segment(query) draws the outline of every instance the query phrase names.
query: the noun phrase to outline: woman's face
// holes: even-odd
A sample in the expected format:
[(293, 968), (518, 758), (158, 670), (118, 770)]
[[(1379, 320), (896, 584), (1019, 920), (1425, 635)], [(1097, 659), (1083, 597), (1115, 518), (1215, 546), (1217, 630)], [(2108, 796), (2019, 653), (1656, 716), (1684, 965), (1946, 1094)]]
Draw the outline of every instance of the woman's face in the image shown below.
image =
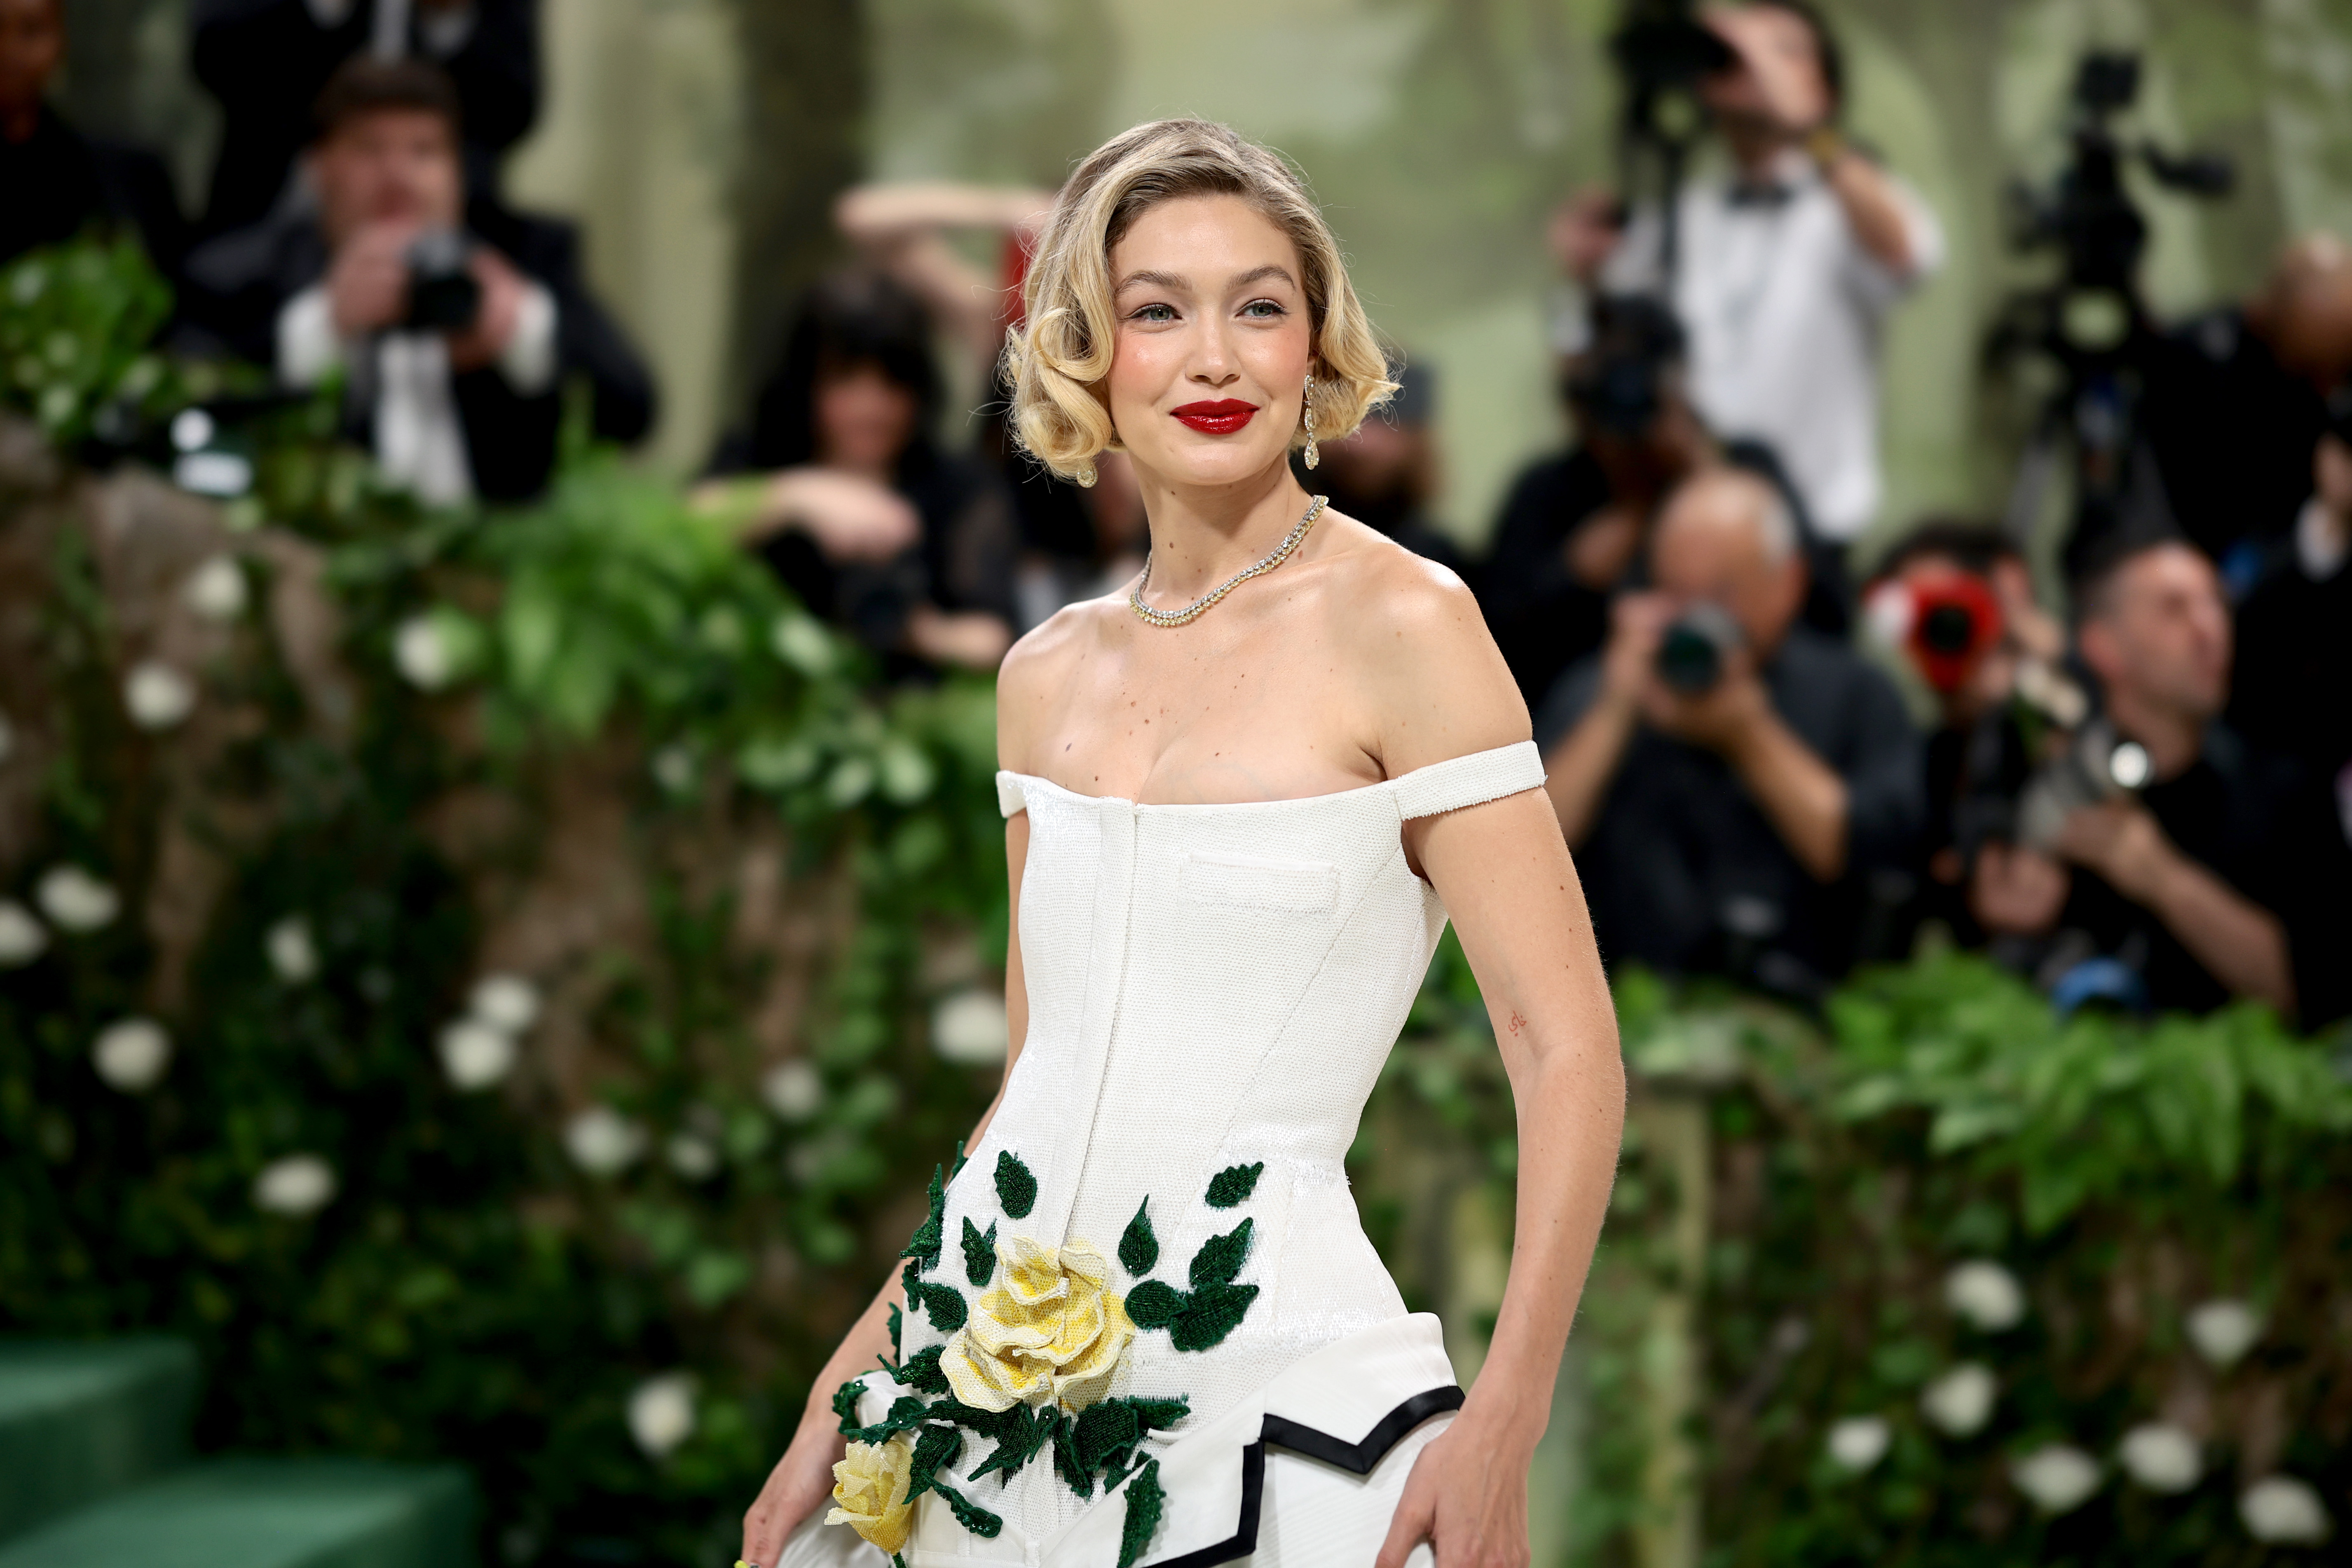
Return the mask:
[(1297, 427), (1310, 358), (1310, 326), (1298, 252), (1284, 231), (1239, 196), (1215, 195), (1167, 200), (1144, 212), (1113, 248), (1109, 258), (1116, 328), (1113, 363), (1105, 384), (1108, 409), (1120, 438), (1147, 485), (1219, 486), (1248, 481), (1286, 462), (1291, 436)]
[(919, 410), (916, 396), (869, 361), (820, 371), (814, 398), (816, 457), (821, 464), (887, 481), (903, 452), (913, 439)]

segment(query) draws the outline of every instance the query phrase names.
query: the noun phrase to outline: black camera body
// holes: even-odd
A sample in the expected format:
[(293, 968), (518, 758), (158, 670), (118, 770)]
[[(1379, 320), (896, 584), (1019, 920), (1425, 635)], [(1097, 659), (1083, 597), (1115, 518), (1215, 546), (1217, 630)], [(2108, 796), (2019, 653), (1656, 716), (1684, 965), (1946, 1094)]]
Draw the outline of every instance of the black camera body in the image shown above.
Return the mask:
[(1739, 623), (1727, 609), (1710, 602), (1702, 601), (1689, 605), (1664, 629), (1654, 661), (1659, 677), (1669, 688), (1686, 697), (1701, 696), (1716, 688), (1730, 658), (1747, 642)]
[(418, 236), (407, 247), (404, 258), (408, 276), (407, 308), (402, 325), (409, 331), (463, 331), (472, 327), (481, 309), (481, 287), (469, 268), (472, 242), (461, 233), (451, 230), (431, 230)]

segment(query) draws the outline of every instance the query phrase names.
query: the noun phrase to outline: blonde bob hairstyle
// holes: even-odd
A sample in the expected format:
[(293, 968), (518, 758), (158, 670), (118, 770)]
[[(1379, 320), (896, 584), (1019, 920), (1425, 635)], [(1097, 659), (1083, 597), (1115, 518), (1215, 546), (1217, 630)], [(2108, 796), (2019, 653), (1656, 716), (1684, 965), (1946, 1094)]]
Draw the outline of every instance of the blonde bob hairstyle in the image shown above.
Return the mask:
[[(1370, 410), (1395, 391), (1381, 348), (1350, 282), (1337, 241), (1297, 174), (1281, 159), (1220, 123), (1177, 118), (1138, 126), (1108, 142), (1086, 159), (1062, 189), (1025, 276), (1024, 324), (1008, 336), (1004, 364), (1012, 388), (1012, 424), (1021, 446), (1056, 474), (1091, 485), (1096, 454), (1121, 445), (1099, 388), (1110, 369), (1116, 331), (1108, 254), (1141, 214), (1165, 200), (1223, 194), (1244, 198), (1286, 233), (1299, 253), (1309, 316), (1315, 434), (1319, 441), (1352, 435)], [(1306, 440), (1303, 418), (1291, 436), (1294, 449)]]

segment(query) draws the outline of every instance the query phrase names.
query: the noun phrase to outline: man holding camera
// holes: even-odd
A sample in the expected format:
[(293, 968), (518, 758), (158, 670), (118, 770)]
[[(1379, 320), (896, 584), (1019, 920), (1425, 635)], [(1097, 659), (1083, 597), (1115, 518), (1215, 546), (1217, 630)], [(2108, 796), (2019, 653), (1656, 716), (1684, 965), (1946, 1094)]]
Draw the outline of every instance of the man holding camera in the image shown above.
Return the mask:
[(1607, 647), (1564, 676), (1537, 719), (1553, 803), (1581, 872), (1604, 956), (1680, 973), (1721, 973), (1788, 994), (1815, 996), (1852, 963), (1871, 875), (1904, 866), (1924, 816), (1917, 741), (1892, 683), (1843, 644), (1796, 624), (1808, 576), (1796, 529), (1781, 499), (1758, 476), (1727, 467), (1698, 473), (1672, 495), (1651, 540), (1652, 590), (1618, 597)]
[(339, 69), (318, 103), (318, 133), (306, 161), (316, 210), (291, 210), (203, 247), (188, 260), (194, 319), (239, 353), (274, 366), (282, 384), (302, 389), (343, 374), (352, 435), (371, 446), (383, 472), (430, 504), (526, 500), (543, 489), (554, 461), (563, 381), (576, 374), (592, 387), (595, 434), (623, 442), (637, 439), (652, 421), (653, 392), (647, 372), (578, 279), (575, 238), (567, 227), (479, 202), (467, 213), (460, 162), (457, 95), (446, 75), (427, 62), (361, 58)]
[(1698, 92), (1732, 160), (1729, 178), (1696, 183), (1676, 194), (1674, 275), (1666, 276), (1664, 226), (1656, 210), (1638, 211), (1620, 243), (1601, 205), (1573, 203), (1554, 224), (1553, 246), (1584, 283), (1667, 297), (1690, 334), (1692, 394), (1713, 429), (1767, 442), (1786, 467), (1822, 538), (1847, 544), (1873, 521), (1882, 492), (1877, 450), (1877, 338), (1886, 309), (1939, 264), (1945, 241), (1933, 215), (1913, 192), (1849, 142), (1836, 126), (1843, 92), (1842, 58), (1825, 22), (1806, 0), (1758, 0), (1706, 10), (1703, 19), (1725, 47), (1726, 63), (1701, 79)]
[(2252, 750), (2216, 721), (2228, 690), (2233, 633), (2216, 573), (2204, 554), (2178, 539), (2116, 538), (2091, 559), (2078, 589), (2077, 652), (2098, 680), (2117, 743), (2104, 799), (2073, 808), (2043, 847), (1987, 843), (1972, 869), (1971, 905), (1988, 931), (2054, 940), (2060, 954), (2113, 958), (2137, 973), (2147, 1006), (2207, 1011), (2234, 997), (2257, 999), (2311, 1027), (2346, 1010), (2352, 930), (2340, 908), (2352, 879), (2352, 855), (2324, 798), (2288, 763)]

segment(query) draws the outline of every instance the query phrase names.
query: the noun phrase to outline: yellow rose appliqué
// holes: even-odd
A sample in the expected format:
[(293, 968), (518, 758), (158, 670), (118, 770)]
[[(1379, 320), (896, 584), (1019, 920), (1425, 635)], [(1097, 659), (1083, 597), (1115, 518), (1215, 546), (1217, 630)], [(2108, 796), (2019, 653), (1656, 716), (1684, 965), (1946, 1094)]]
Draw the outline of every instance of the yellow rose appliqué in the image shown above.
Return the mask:
[(847, 1523), (865, 1540), (887, 1554), (895, 1555), (903, 1550), (911, 1531), (912, 1508), (908, 1500), (913, 1458), (913, 1439), (898, 1433), (883, 1443), (849, 1442), (845, 1458), (835, 1465), (834, 1509), (826, 1515), (826, 1524)]
[(999, 1244), (995, 1282), (974, 1301), (966, 1322), (946, 1342), (940, 1364), (959, 1401), (976, 1408), (1000, 1413), (1017, 1404), (1078, 1410), (1102, 1400), (1136, 1331), (1120, 1297), (1106, 1291), (1109, 1262), (1090, 1245), (1077, 1240), (1055, 1249), (1016, 1236)]

